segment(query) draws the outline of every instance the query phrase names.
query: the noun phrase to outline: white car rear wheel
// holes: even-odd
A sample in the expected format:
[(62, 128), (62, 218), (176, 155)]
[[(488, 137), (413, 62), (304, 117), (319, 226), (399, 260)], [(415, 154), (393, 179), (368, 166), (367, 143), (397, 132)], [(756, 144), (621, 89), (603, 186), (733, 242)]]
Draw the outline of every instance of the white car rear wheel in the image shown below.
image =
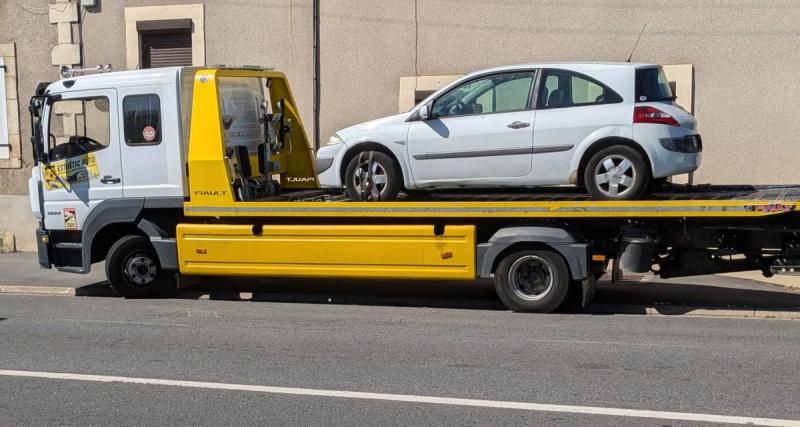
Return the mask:
[(606, 148), (596, 153), (589, 161), (584, 172), (584, 180), (587, 190), (594, 200), (633, 200), (642, 196), (646, 190), (650, 180), (649, 171), (640, 153), (632, 147), (620, 145)]

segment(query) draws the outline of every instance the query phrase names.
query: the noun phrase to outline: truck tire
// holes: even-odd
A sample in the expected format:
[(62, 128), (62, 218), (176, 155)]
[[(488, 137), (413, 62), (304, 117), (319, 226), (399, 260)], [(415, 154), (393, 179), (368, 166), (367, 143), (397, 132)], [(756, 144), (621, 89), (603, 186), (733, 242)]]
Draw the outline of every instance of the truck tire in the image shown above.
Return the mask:
[(121, 238), (111, 247), (106, 258), (106, 275), (112, 287), (121, 295), (126, 298), (138, 298), (168, 296), (176, 290), (176, 284), (173, 274), (162, 270), (157, 254), (148, 240), (140, 236), (130, 235)]
[[(360, 201), (390, 201), (395, 199), (401, 188), (402, 175), (397, 164), (390, 156), (378, 151), (363, 151), (357, 155), (349, 162), (344, 176), (347, 194), (351, 200)], [(368, 181), (368, 175), (371, 170), (372, 181)]]
[(562, 257), (556, 253), (548, 250), (525, 250), (509, 254), (501, 260), (495, 271), (495, 289), (498, 296), (505, 306), (515, 312), (526, 312), (545, 313), (553, 311), (561, 305), (567, 294), (570, 286), (571, 280), (566, 263)]
[(594, 200), (635, 200), (641, 197), (648, 188), (650, 181), (650, 172), (641, 154), (634, 148), (624, 145), (616, 145), (601, 150), (592, 156), (587, 165), (583, 175), (586, 189)]

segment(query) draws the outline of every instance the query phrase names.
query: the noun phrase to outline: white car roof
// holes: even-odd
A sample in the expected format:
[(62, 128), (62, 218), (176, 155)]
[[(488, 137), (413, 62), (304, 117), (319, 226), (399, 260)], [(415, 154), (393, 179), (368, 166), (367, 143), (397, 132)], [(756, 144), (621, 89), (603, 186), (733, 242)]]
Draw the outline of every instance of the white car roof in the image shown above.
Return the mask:
[(412, 111), (420, 106), (425, 104), (440, 94), (445, 92), (467, 80), (480, 75), (500, 72), (548, 68), (554, 68), (573, 71), (591, 76), (604, 75), (603, 83), (620, 93), (625, 93), (627, 88), (632, 88), (632, 79), (625, 73), (618, 73), (613, 70), (629, 70), (637, 68), (647, 68), (658, 67), (659, 64), (627, 62), (544, 62), (512, 65), (489, 68), (473, 72), (463, 76), (444, 86), (417, 104)]
[(537, 68), (556, 68), (580, 72), (583, 71), (589, 71), (606, 70), (616, 68), (626, 68), (630, 67), (639, 68), (644, 68), (657, 67), (657, 64), (645, 63), (623, 62), (544, 62), (540, 63), (534, 63), (522, 64), (494, 67), (469, 73), (469, 75), (481, 74), (494, 72), (519, 70)]

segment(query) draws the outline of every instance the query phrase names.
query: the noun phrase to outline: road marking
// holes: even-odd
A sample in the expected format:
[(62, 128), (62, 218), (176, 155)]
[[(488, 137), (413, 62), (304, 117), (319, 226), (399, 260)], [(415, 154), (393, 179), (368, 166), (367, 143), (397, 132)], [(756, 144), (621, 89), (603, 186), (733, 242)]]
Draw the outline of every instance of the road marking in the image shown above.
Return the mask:
[(239, 384), (144, 378), (66, 373), (11, 370), (0, 370), (0, 376), (36, 378), (111, 383), (138, 384), (221, 390), (254, 392), (261, 393), (354, 399), (462, 406), (578, 414), (688, 421), (733, 424), (750, 424), (755, 425), (800, 427), (800, 420), (778, 419), (661, 411), (536, 403), (411, 395), (300, 388), (279, 387)]
[(80, 322), (95, 323), (118, 324), (128, 325), (147, 326), (176, 326), (180, 327), (193, 326), (188, 324), (174, 323), (152, 322), (131, 321), (115, 320), (91, 319), (81, 319), (63, 318), (58, 319), (52, 319), (53, 321), (60, 322)]

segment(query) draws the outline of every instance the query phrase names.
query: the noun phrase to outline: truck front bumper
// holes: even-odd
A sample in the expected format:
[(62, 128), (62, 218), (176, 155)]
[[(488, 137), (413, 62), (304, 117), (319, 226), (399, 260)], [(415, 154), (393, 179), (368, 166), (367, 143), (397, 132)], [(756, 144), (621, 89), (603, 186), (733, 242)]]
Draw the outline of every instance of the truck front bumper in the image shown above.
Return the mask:
[(39, 263), (42, 268), (50, 269), (52, 265), (52, 259), (51, 255), (49, 239), (49, 235), (48, 231), (44, 229), (40, 226), (36, 231), (37, 248)]

